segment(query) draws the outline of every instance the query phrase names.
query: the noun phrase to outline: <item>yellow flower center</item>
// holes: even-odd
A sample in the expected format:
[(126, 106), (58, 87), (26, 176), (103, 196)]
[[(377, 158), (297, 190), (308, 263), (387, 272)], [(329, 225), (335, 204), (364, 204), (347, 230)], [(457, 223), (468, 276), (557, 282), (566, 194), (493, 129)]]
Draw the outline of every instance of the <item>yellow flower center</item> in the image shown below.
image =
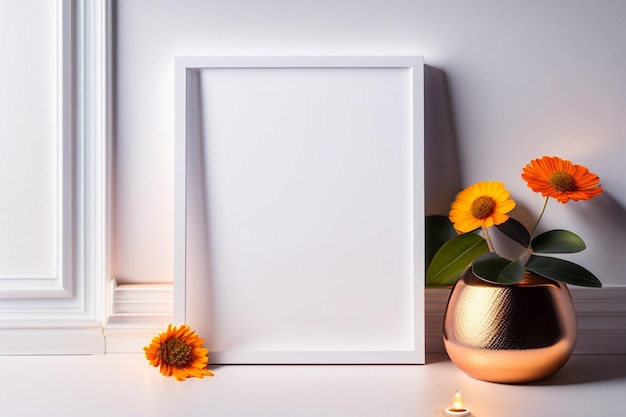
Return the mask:
[(552, 173), (549, 178), (549, 182), (552, 187), (557, 190), (561, 192), (567, 192), (571, 191), (575, 188), (576, 184), (576, 180), (572, 175), (565, 171), (560, 170)]
[(191, 347), (178, 338), (171, 338), (164, 343), (157, 351), (157, 356), (164, 362), (179, 368), (185, 368), (191, 361)]
[(473, 217), (482, 220), (490, 216), (494, 211), (496, 206), (496, 202), (492, 198), (488, 196), (480, 196), (473, 201), (470, 208), (470, 211)]

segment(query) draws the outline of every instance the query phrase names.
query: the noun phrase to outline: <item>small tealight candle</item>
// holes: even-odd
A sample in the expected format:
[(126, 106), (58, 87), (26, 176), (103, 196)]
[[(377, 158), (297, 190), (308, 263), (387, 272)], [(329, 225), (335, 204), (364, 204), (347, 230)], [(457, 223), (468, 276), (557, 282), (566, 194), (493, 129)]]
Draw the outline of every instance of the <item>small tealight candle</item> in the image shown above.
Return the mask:
[(463, 402), (463, 398), (460, 392), (457, 390), (453, 397), (453, 406), (445, 408), (445, 416), (452, 417), (465, 417), (471, 414), (470, 410), (464, 406)]

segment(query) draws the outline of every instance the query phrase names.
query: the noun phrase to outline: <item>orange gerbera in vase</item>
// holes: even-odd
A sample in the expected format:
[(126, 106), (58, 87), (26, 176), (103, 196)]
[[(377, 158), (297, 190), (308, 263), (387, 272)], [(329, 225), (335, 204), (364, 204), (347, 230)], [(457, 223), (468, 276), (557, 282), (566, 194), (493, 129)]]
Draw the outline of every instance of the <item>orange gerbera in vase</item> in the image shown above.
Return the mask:
[(468, 187), (458, 194), (456, 200), (452, 203), (449, 216), (456, 230), (462, 233), (470, 232), (481, 227), (486, 228), (503, 223), (510, 218), (506, 214), (514, 208), (516, 204), (513, 200), (509, 198), (510, 192), (506, 190), (503, 183), (499, 182), (479, 182)]
[(545, 197), (551, 197), (556, 199), (562, 203), (566, 203), (570, 200), (587, 200), (593, 197), (600, 195), (603, 191), (600, 185), (600, 179), (596, 174), (592, 173), (585, 166), (574, 164), (570, 161), (553, 156), (545, 156), (541, 158), (532, 160), (527, 166), (523, 168), (522, 178), (527, 182), (529, 187), (535, 192), (541, 193)]
[(167, 330), (154, 337), (150, 345), (144, 348), (146, 358), (150, 361), (150, 365), (156, 367), (160, 367), (160, 372), (165, 376), (174, 376), (177, 381), (182, 381), (189, 377), (203, 378), (205, 376), (213, 376), (214, 374), (207, 369), (208, 361), (208, 349), (203, 347), (204, 340), (197, 335), (188, 325), (182, 325), (178, 328), (169, 324)]
[[(582, 239), (572, 232), (561, 229), (550, 230), (536, 235), (537, 226), (542, 218), (550, 197), (564, 204), (571, 200), (588, 200), (603, 193), (599, 177), (584, 166), (553, 156), (546, 156), (530, 161), (522, 170), (522, 177), (533, 191), (541, 194), (546, 198), (536, 223), (529, 229), (507, 214), (517, 206), (502, 182), (479, 182), (471, 185), (459, 192), (450, 209), (448, 217), (433, 215), (426, 218), (427, 257), (426, 286), (444, 286), (453, 284), (469, 266), (476, 277), (495, 284), (517, 284), (529, 272), (548, 279), (574, 285), (600, 287), (601, 283), (591, 272), (572, 262), (548, 255), (581, 252), (586, 246)], [(520, 246), (518, 253), (511, 257), (504, 257), (497, 253), (489, 231), (493, 227)]]
[(533, 160), (523, 168), (522, 176), (532, 190), (543, 195), (544, 205), (536, 221), (530, 229), (509, 215), (515, 204), (501, 182), (481, 182), (471, 185), (458, 194), (447, 216), (426, 216), (427, 286), (453, 286), (446, 307), (443, 325), (443, 340), (445, 349), (453, 363), (469, 375), (482, 380), (503, 383), (524, 383), (548, 377), (558, 371), (568, 360), (574, 348), (577, 334), (576, 311), (567, 285), (601, 287), (601, 282), (590, 271), (575, 263), (551, 255), (578, 253), (586, 248), (582, 238), (567, 230), (559, 229), (537, 232), (537, 226), (542, 218), (550, 197), (566, 204), (569, 200), (587, 200), (603, 193), (599, 178), (585, 167), (557, 157), (544, 156)]

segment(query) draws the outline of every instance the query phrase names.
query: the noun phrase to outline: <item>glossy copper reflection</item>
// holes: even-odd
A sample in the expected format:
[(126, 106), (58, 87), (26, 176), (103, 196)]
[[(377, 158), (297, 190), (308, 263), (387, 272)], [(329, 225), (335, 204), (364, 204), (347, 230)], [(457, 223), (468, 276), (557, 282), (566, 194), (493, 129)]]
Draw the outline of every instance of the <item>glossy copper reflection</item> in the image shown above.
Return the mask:
[(476, 278), (469, 270), (455, 285), (450, 296), (444, 319), (443, 337), (446, 351), (455, 365), (472, 377), (486, 381), (506, 383), (523, 383), (545, 378), (557, 372), (568, 360), (573, 350), (577, 335), (577, 320), (571, 296), (566, 285), (554, 282), (532, 274), (526, 275), (520, 283), (508, 286), (490, 284)]

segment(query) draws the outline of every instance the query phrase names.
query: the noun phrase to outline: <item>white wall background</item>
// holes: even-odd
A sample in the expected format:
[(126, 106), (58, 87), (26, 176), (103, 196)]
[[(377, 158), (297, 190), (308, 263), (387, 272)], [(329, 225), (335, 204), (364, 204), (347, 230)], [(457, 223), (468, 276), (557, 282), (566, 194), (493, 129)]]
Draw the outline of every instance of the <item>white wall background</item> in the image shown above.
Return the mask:
[(530, 191), (520, 177), (522, 166), (535, 157), (557, 155), (585, 165), (602, 177), (605, 194), (593, 200), (562, 205), (550, 203), (543, 227), (566, 228), (582, 236), (589, 249), (572, 257), (596, 274), (607, 285), (626, 284), (624, 248), (626, 244), (626, 184), (623, 180), (626, 144), (626, 2), (622, 0), (561, 0), (506, 2), (491, 0), (462, 1), (392, 0), (330, 0), (304, 1), (274, 0), (125, 0), (115, 2), (115, 72), (116, 80), (114, 190), (114, 275), (121, 283), (170, 282), (173, 278), (174, 136), (174, 55), (423, 55), (430, 70), (427, 79), (427, 150), (427, 213), (445, 213), (458, 188), (482, 180), (503, 180), (518, 203), (515, 216), (529, 225), (542, 207), (543, 199)]

